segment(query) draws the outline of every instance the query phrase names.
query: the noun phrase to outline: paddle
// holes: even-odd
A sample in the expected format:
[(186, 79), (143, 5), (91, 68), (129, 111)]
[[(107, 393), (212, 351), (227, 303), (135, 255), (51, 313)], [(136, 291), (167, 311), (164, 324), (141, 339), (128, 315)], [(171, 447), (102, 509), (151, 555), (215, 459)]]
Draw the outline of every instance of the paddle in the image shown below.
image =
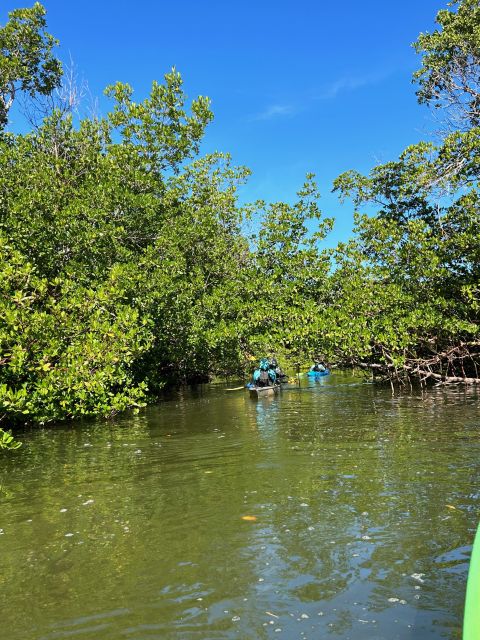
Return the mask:
[(226, 391), (234, 391), (242, 389), (243, 389), (246, 387), (244, 385), (234, 388), (226, 389)]

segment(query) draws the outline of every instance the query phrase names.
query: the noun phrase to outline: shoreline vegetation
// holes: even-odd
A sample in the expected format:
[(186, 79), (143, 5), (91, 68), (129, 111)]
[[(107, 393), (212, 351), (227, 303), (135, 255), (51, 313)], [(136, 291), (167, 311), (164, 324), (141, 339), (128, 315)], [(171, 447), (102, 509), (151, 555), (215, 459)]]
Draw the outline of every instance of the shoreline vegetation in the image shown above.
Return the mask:
[[(351, 170), (338, 177), (332, 186), (342, 200), (354, 204), (355, 226), (353, 238), (332, 249), (321, 248), (335, 221), (321, 213), (315, 177), (308, 174), (295, 204), (259, 201), (240, 207), (236, 190), (248, 179), (249, 169), (235, 166), (227, 153), (200, 155), (200, 143), (213, 116), (208, 98), (201, 96), (187, 104), (180, 74), (173, 68), (143, 101), (135, 102), (131, 86), (118, 82), (105, 90), (112, 106), (106, 115), (83, 115), (72, 73), (55, 56), (56, 39), (47, 32), (46, 11), (41, 4), (11, 12), (0, 31), (0, 433), (27, 423), (42, 424), (88, 416), (108, 416), (155, 401), (165, 386), (250, 373), (252, 359), (274, 353), (285, 367), (320, 356), (324, 361), (371, 372), (374, 380), (393, 385), (480, 384), (480, 212), (478, 191), (480, 171), (480, 7), (477, 0), (461, 0), (438, 12), (436, 31), (421, 34), (414, 45), (421, 61), (415, 76), (417, 101), (433, 108), (442, 128), (436, 139), (409, 146), (396, 160), (374, 167), (367, 176)], [(23, 103), (32, 126), (26, 134), (9, 130), (11, 109)], [(256, 232), (245, 234), (246, 220)]]

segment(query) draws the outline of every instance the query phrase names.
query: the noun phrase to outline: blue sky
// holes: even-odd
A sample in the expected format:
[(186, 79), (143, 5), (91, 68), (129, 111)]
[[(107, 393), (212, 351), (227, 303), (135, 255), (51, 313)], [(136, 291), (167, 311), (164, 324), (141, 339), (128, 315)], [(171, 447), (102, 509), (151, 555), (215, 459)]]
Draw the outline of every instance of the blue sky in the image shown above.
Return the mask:
[[(410, 45), (421, 31), (433, 30), (436, 12), (447, 4), (441, 0), (390, 0), (297, 1), (245, 0), (241, 3), (215, 0), (172, 2), (161, 0), (45, 0), (49, 29), (61, 42), (60, 57), (73, 59), (80, 75), (86, 79), (92, 94), (100, 97), (105, 86), (120, 79), (133, 85), (137, 99), (144, 98), (153, 79), (159, 79), (174, 65), (182, 74), (188, 96), (209, 95), (216, 118), (209, 128), (202, 151), (229, 151), (237, 164), (248, 165), (254, 172), (241, 195), (246, 202), (257, 199), (293, 201), (307, 171), (316, 173), (322, 196), (322, 211), (336, 218), (336, 227), (328, 244), (347, 239), (351, 233), (352, 209), (348, 204), (342, 205), (331, 191), (333, 178), (350, 168), (366, 172), (375, 164), (395, 158), (404, 147), (427, 136), (433, 125), (430, 112), (416, 103), (411, 77), (420, 60)], [(28, 4), (17, 0), (3, 0), (0, 22), (4, 24), (8, 10)]]

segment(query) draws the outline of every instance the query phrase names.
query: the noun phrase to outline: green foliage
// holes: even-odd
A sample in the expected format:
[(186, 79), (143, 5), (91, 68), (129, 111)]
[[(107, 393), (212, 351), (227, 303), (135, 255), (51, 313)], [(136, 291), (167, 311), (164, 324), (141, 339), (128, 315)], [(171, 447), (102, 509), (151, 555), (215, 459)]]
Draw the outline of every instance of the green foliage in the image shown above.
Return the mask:
[(10, 432), (5, 431), (0, 428), (0, 450), (4, 449), (13, 450), (20, 448), (22, 444), (21, 442), (14, 440), (14, 439)]
[(140, 161), (150, 172), (159, 173), (168, 168), (177, 170), (181, 161), (199, 151), (199, 142), (203, 135), (205, 127), (213, 116), (209, 108), (210, 100), (201, 96), (191, 104), (191, 116), (183, 110), (185, 98), (182, 88), (182, 80), (180, 74), (173, 68), (170, 73), (166, 74), (164, 84), (153, 82), (150, 96), (139, 104), (132, 101), (133, 90), (129, 85), (118, 82), (114, 85), (107, 87), (105, 94), (115, 99), (114, 111), (109, 115), (109, 122), (118, 132), (122, 140), (121, 151), (129, 150), (132, 159), (136, 154)]
[[(258, 258), (241, 229), (246, 215), (253, 210), (238, 206), (237, 189), (249, 175), (247, 169), (233, 167), (229, 156), (221, 153), (198, 158), (199, 143), (212, 116), (207, 98), (200, 97), (187, 109), (180, 75), (173, 69), (161, 84), (154, 82), (149, 97), (134, 103), (132, 88), (120, 83), (106, 89), (114, 104), (105, 118), (76, 121), (66, 112), (54, 109), (40, 127), (25, 135), (4, 134), (0, 139), (0, 240), (1, 246), (0, 411), (13, 425), (30, 420), (42, 422), (92, 415), (109, 415), (129, 407), (139, 407), (167, 383), (208, 378), (212, 373), (239, 371), (260, 331), (250, 302), (258, 303), (259, 283), (264, 287), (262, 248)], [(307, 229), (300, 229), (312, 205), (305, 203), (283, 209), (284, 228), (274, 241), (282, 244), (281, 235), (285, 233), (285, 245), (277, 254), (291, 263), (288, 278), (305, 288), (295, 251)], [(288, 296), (282, 294), (281, 279), (276, 280), (277, 311), (287, 312)], [(272, 216), (278, 217), (283, 205), (272, 205)], [(293, 214), (290, 236), (288, 217)], [(299, 291), (295, 304), (302, 303)]]
[[(338, 252), (337, 259), (338, 269), (332, 277), (335, 302), (327, 313), (328, 322), (336, 325), (327, 344), (331, 352), (352, 362), (363, 361), (392, 370), (404, 367), (425, 377), (432, 375), (431, 365), (459, 371), (461, 376), (478, 378), (478, 354), (464, 349), (457, 363), (452, 355), (458, 346), (476, 348), (479, 336), (480, 232), (479, 172), (480, 142), (478, 123), (478, 79), (480, 72), (480, 16), (478, 2), (455, 2), (458, 11), (441, 11), (436, 18), (443, 31), (421, 35), (415, 46), (423, 55), (423, 66), (414, 76), (420, 83), (419, 100), (445, 108), (443, 116), (450, 129), (439, 144), (422, 142), (406, 149), (397, 161), (375, 167), (367, 177), (352, 170), (338, 177), (334, 185), (342, 198), (351, 198), (357, 210), (366, 204), (374, 215), (357, 215), (356, 239)], [(456, 109), (452, 120), (451, 107)]]
[(11, 423), (25, 422), (32, 418), (40, 422), (89, 415), (110, 415), (127, 408), (141, 406), (145, 396), (145, 385), (134, 381), (131, 369), (132, 364), (151, 344), (152, 338), (148, 320), (139, 316), (138, 312), (123, 302), (124, 290), (119, 286), (114, 272), (102, 285), (88, 289), (68, 280), (58, 278), (50, 282), (38, 276), (34, 267), (9, 245), (4, 238), (0, 239), (0, 415), (6, 415)]
[(57, 42), (51, 35), (46, 32), (45, 8), (37, 1), (31, 9), (17, 9), (9, 13), (9, 20), (4, 26), (0, 26), (0, 130), (4, 128), (7, 122), (9, 111), (19, 91), (26, 93), (31, 97), (50, 94), (59, 84), (62, 73), (61, 63), (53, 55), (52, 51)]
[(293, 354), (310, 353), (317, 339), (316, 321), (321, 303), (326, 295), (325, 287), (330, 265), (330, 251), (321, 250), (320, 244), (332, 228), (333, 219), (323, 218), (318, 205), (319, 194), (313, 175), (308, 175), (305, 184), (298, 194), (298, 201), (293, 205), (281, 202), (268, 205), (262, 202), (258, 206), (263, 215), (263, 221), (257, 236), (253, 239), (255, 249), (243, 294), (249, 300), (246, 309), (246, 321), (242, 332), (249, 337), (254, 353), (288, 351)]
[(478, 126), (480, 122), (480, 92), (478, 71), (480, 60), (480, 8), (478, 0), (456, 0), (449, 5), (457, 10), (442, 10), (438, 12), (436, 20), (442, 29), (429, 33), (421, 34), (414, 45), (418, 53), (423, 54), (422, 67), (413, 75), (420, 85), (417, 95), (421, 103), (431, 104), (435, 107), (454, 112), (450, 114), (459, 119), (456, 123), (457, 127), (463, 119), (467, 126)]
[[(166, 384), (207, 379), (217, 373), (242, 373), (252, 357), (275, 353), (291, 366), (320, 354), (334, 361), (386, 367), (390, 372), (453, 345), (478, 343), (480, 288), (479, 130), (473, 113), (474, 103), (463, 98), (462, 126), (448, 132), (439, 144), (422, 142), (406, 149), (397, 160), (375, 167), (366, 177), (353, 170), (338, 177), (334, 186), (343, 198), (352, 198), (356, 211), (367, 205), (370, 215), (356, 213), (356, 237), (333, 252), (320, 247), (334, 221), (321, 215), (314, 176), (309, 175), (294, 204), (278, 202), (239, 206), (238, 189), (250, 175), (247, 168), (233, 166), (228, 154), (199, 155), (201, 140), (212, 117), (208, 99), (201, 96), (187, 105), (180, 74), (174, 69), (142, 100), (135, 103), (131, 86), (119, 83), (106, 88), (113, 105), (106, 117), (76, 120), (65, 110), (52, 108), (40, 126), (26, 134), (0, 133), (0, 416), (14, 426), (28, 421), (43, 422), (98, 415), (109, 416), (128, 408), (139, 409)], [(61, 68), (52, 56), (53, 39), (45, 32), (44, 9), (39, 5), (12, 13), (8, 24), (1, 29), (3, 64), (11, 79), (0, 91), (4, 125), (17, 86), (31, 95), (50, 93), (58, 84)], [(416, 46), (424, 52), (419, 99), (430, 102), (435, 93), (452, 89), (437, 78), (453, 73), (453, 67), (441, 66), (448, 39), (458, 38), (449, 58), (469, 50), (468, 73), (479, 73), (476, 52), (476, 7), (466, 0), (458, 4), (458, 12), (439, 13), (443, 32), (421, 36)], [(10, 38), (23, 43), (19, 56), (9, 56)]]
[[(398, 161), (375, 167), (368, 177), (351, 172), (338, 178), (335, 185), (342, 195), (352, 197), (357, 207), (367, 204), (378, 207), (376, 217), (357, 216), (357, 239), (338, 258), (339, 269), (334, 278), (337, 293), (336, 300), (360, 321), (351, 325), (335, 318), (336, 325), (349, 332), (348, 344), (360, 328), (359, 343), (349, 344), (345, 352), (336, 344), (337, 350), (352, 359), (370, 356), (373, 361), (392, 362), (399, 366), (429, 350), (440, 350), (448, 343), (477, 340), (479, 320), (477, 298), (480, 279), (480, 255), (478, 249), (480, 242), (480, 212), (477, 188), (478, 172), (466, 163), (454, 174), (447, 176), (446, 171), (451, 161), (449, 154), (453, 136), (449, 136), (440, 148), (422, 144), (407, 149)], [(455, 147), (462, 145), (466, 133), (455, 139)], [(453, 191), (448, 199), (441, 187), (446, 186)], [(464, 190), (467, 183), (474, 186), (468, 191)], [(369, 296), (373, 304), (364, 306)], [(464, 156), (465, 148), (459, 152)]]

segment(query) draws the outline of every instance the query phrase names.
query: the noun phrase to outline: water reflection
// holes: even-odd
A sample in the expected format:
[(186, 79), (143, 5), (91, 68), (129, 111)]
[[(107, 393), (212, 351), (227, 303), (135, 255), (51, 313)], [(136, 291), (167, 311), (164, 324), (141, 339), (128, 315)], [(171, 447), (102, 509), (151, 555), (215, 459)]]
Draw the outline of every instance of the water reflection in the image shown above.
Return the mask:
[(256, 400), (254, 404), (255, 408), (255, 424), (259, 434), (270, 441), (275, 434), (277, 429), (277, 423), (279, 415), (280, 405), (277, 398), (271, 396)]
[(364, 384), (348, 376), (337, 375), (285, 390), (279, 396), (252, 401), (244, 391), (228, 392), (219, 384), (176, 393), (139, 416), (127, 416), (112, 424), (94, 423), (24, 434), (27, 445), (20, 456), (6, 457), (2, 477), (0, 588), (8, 607), (3, 614), (3, 629), (10, 640), (50, 639), (77, 636), (88, 638), (356, 638), (459, 638), (467, 563), (478, 512), (479, 405), (477, 391), (435, 389), (428, 394), (391, 396), (390, 390)]

